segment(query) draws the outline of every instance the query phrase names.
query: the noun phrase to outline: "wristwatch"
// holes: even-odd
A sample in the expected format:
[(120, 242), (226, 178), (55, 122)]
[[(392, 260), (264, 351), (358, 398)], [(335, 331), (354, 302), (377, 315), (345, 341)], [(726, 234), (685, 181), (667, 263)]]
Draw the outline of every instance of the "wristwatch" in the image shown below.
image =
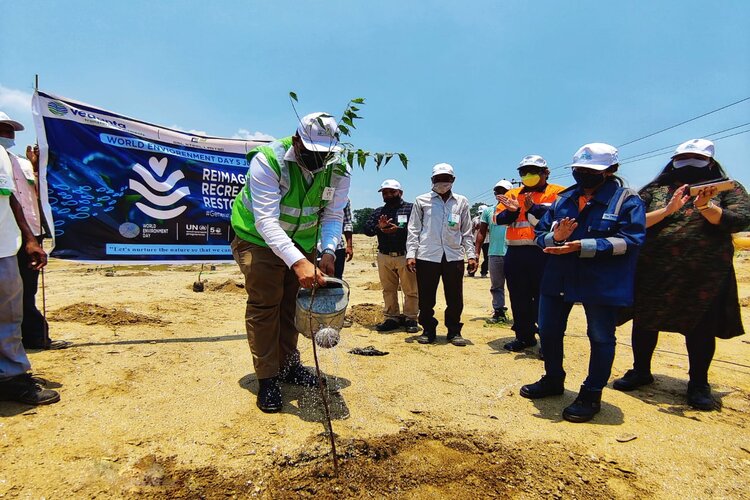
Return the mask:
[(335, 251), (329, 248), (327, 248), (321, 251), (321, 255), (329, 254), (330, 255), (334, 258), (334, 262), (336, 260), (336, 256)]

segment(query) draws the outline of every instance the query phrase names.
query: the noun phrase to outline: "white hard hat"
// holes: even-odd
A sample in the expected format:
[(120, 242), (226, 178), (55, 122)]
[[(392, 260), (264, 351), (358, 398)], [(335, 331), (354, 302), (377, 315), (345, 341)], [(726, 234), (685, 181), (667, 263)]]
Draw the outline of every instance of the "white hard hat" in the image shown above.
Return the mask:
[(611, 166), (618, 163), (618, 150), (613, 146), (603, 143), (591, 143), (583, 146), (576, 152), (573, 158), (573, 162), (572, 167), (582, 167), (600, 171), (605, 170)]
[(384, 189), (392, 189), (402, 191), (402, 189), (401, 185), (398, 180), (392, 179), (385, 179), (387, 180), (383, 181), (378, 192), (380, 192)]
[(714, 154), (714, 143), (706, 139), (692, 139), (679, 145), (672, 156), (673, 158), (678, 155), (690, 153), (697, 154), (710, 158), (713, 158)]

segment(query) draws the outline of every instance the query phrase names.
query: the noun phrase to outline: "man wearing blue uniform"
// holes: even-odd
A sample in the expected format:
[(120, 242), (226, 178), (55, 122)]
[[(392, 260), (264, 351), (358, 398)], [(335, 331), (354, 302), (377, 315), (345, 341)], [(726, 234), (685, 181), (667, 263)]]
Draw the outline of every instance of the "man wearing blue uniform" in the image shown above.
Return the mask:
[(632, 305), (633, 298), (635, 266), (639, 248), (645, 239), (645, 212), (643, 202), (634, 190), (622, 187), (620, 180), (614, 175), (618, 168), (618, 152), (613, 146), (600, 143), (583, 145), (574, 156), (573, 173), (576, 184), (563, 191), (535, 228), (537, 244), (550, 256), (542, 279), (539, 318), (540, 336), (544, 353), (545, 374), (538, 382), (522, 386), (520, 395), (532, 399), (563, 394), (566, 373), (563, 368), (563, 340), (568, 317), (574, 303), (582, 303), (587, 319), (587, 332), (591, 348), (588, 374), (575, 401), (563, 411), (563, 419), (574, 422), (589, 421), (600, 409), (602, 390), (608, 382), (615, 354), (617, 313), (620, 308)]

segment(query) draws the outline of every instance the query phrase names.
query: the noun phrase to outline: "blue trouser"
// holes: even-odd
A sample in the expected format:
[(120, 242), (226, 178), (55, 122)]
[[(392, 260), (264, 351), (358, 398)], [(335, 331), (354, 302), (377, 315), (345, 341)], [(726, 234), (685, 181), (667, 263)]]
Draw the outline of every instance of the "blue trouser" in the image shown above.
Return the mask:
[(509, 293), (514, 324), (512, 328), (516, 335), (517, 339), (526, 342), (532, 342), (538, 330), (537, 325), (539, 306), (539, 297), (542, 277), (548, 256), (537, 245), (523, 245), (521, 246), (509, 246), (504, 259), (504, 265), (505, 277)]
[[(593, 391), (601, 391), (606, 385), (609, 379), (615, 355), (616, 338), (615, 331), (619, 307), (613, 306), (584, 303), (583, 305), (587, 320), (587, 333), (591, 347), (588, 376), (582, 385)], [(545, 371), (547, 376), (557, 378), (564, 378), (563, 360), (564, 352), (563, 341), (568, 319), (573, 303), (564, 301), (562, 296), (541, 295), (540, 299), (539, 322), (541, 343), (544, 354)]]
[(492, 298), (492, 305), (495, 312), (505, 309), (505, 284), (504, 261), (504, 256), (489, 255), (489, 270), (491, 286), (490, 290)]
[(18, 267), (17, 259), (14, 255), (9, 257), (0, 258), (0, 380), (23, 374), (30, 370), (30, 364), (22, 344), (22, 337), (21, 326), (23, 315), (23, 286)]

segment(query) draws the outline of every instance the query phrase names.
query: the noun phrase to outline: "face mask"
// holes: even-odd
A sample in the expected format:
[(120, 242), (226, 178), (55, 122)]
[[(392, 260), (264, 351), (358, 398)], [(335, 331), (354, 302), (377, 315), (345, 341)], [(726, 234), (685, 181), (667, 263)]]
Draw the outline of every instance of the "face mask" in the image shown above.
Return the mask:
[(574, 169), (572, 175), (576, 182), (581, 188), (588, 189), (592, 189), (597, 187), (603, 183), (605, 179), (604, 174), (602, 173), (597, 174), (580, 172)]
[(5, 149), (9, 149), (15, 146), (15, 142), (14, 139), (4, 137), (0, 137), (0, 146), (1, 146)]
[(533, 187), (539, 184), (541, 178), (539, 174), (533, 174), (529, 173), (522, 176), (521, 180), (525, 187)]
[(673, 161), (673, 165), (675, 169), (679, 169), (688, 166), (699, 168), (707, 167), (710, 163), (709, 159), (704, 160), (692, 158), (686, 158), (688, 159), (676, 160)]
[(452, 189), (453, 182), (437, 182), (432, 184), (432, 190), (437, 193), (441, 195), (446, 193)]
[(679, 168), (675, 168), (671, 173), (671, 179), (682, 184), (693, 184), (709, 180), (716, 177), (716, 173), (712, 172), (712, 169), (704, 167), (698, 167), (691, 165), (686, 165)]

